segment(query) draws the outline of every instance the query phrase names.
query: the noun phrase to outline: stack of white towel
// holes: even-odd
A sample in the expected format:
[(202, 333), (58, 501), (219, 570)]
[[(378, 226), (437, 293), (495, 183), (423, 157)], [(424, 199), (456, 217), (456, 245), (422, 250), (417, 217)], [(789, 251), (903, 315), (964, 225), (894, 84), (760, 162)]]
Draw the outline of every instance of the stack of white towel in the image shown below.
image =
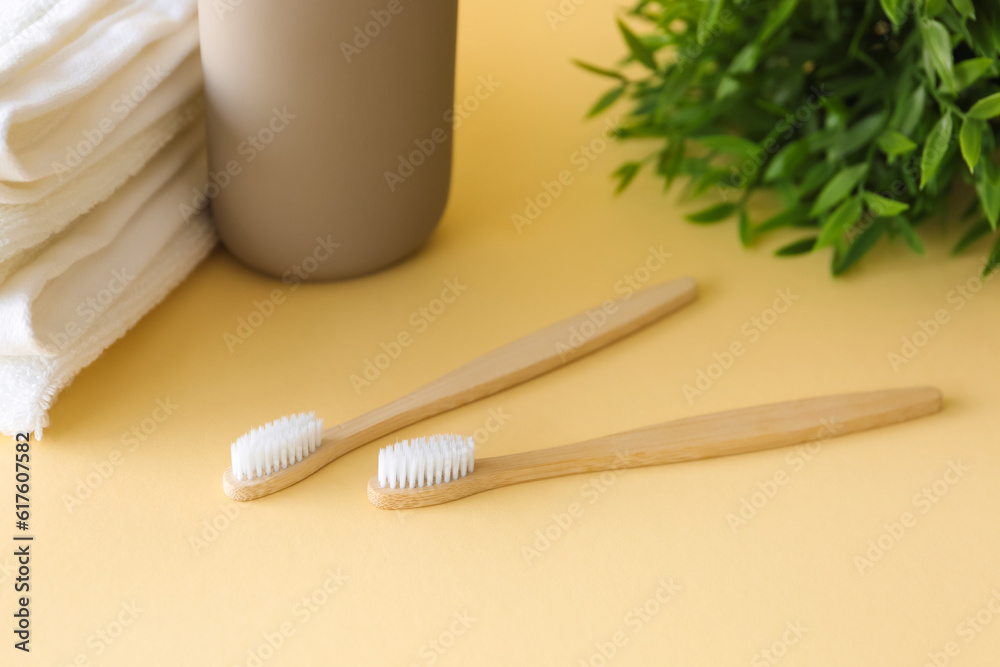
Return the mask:
[(180, 282), (210, 249), (216, 240), (204, 213), (192, 212), (206, 183), (201, 69), (198, 54), (196, 0), (3, 0), (0, 4), (0, 400), (0, 433), (33, 431), (38, 438), (48, 422), (48, 410), (61, 389)]

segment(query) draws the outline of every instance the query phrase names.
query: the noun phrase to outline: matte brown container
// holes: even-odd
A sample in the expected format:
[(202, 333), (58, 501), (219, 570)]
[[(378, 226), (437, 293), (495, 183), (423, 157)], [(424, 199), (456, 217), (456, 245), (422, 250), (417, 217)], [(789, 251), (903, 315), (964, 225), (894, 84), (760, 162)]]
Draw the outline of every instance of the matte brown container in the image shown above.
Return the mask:
[(379, 269), (413, 252), (428, 238), (445, 208), (450, 181), (457, 0), (199, 0), (201, 46), (208, 110), (209, 194), (220, 237), (233, 254), (246, 264), (271, 275), (288, 277), (292, 273), (318, 280), (345, 278)]

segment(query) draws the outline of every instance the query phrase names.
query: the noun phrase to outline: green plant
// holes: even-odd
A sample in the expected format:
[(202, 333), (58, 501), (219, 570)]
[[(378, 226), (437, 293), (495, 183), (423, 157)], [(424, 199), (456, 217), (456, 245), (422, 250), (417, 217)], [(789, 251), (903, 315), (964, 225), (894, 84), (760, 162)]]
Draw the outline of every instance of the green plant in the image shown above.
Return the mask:
[[(1000, 104), (1000, 2), (990, 0), (642, 0), (628, 13), (649, 29), (635, 32), (623, 21), (617, 23), (630, 53), (614, 70), (576, 61), (586, 70), (616, 81), (590, 110), (590, 116), (604, 111), (620, 100), (630, 100), (631, 107), (618, 123), (617, 136), (622, 139), (655, 138), (658, 148), (642, 160), (628, 162), (614, 172), (621, 192), (648, 163), (669, 186), (677, 176), (686, 176), (691, 197), (718, 190), (722, 202), (687, 217), (692, 223), (708, 224), (736, 215), (743, 245), (777, 228), (808, 228), (808, 235), (776, 251), (783, 257), (833, 247), (832, 272), (837, 276), (855, 263), (884, 236), (899, 237), (917, 253), (925, 252), (916, 228), (933, 215), (943, 213), (952, 182), (960, 176), (974, 185), (976, 197), (960, 219), (967, 229), (953, 251), (957, 253), (996, 229), (1000, 211), (1000, 168), (994, 160)], [(775, 190), (784, 208), (766, 221), (750, 222), (745, 203), (761, 187)], [(1000, 238), (996, 239), (983, 270), (985, 275), (1000, 263)]]

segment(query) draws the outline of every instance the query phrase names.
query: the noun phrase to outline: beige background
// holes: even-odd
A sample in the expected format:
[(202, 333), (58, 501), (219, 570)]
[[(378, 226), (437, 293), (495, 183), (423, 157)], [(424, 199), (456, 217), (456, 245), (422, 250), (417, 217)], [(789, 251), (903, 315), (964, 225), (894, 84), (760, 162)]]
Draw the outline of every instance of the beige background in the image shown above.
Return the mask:
[[(295, 290), (250, 272), (219, 250), (180, 288), (65, 390), (34, 453), (33, 653), (25, 663), (52, 665), (253, 665), (267, 634), (293, 631), (261, 664), (494, 665), (530, 664), (815, 665), (922, 665), (955, 641), (947, 665), (993, 665), (1000, 648), (1000, 623), (987, 604), (1000, 611), (1000, 543), (995, 509), (1000, 504), (998, 294), (993, 282), (969, 300), (950, 292), (976, 275), (984, 247), (959, 260), (946, 257), (958, 230), (924, 232), (930, 258), (912, 256), (900, 243), (876, 249), (859, 270), (840, 280), (829, 279), (826, 256), (778, 261), (770, 253), (794, 236), (771, 238), (750, 251), (740, 250), (733, 222), (700, 228), (682, 222), (682, 214), (703, 204), (680, 203), (647, 173), (616, 200), (608, 174), (642, 146), (612, 146), (580, 170), (579, 147), (600, 136), (605, 120), (582, 122), (583, 112), (607, 84), (570, 66), (571, 56), (607, 65), (622, 53), (611, 3), (585, 1), (553, 29), (545, 13), (560, 6), (554, 0), (538, 3), (462, 3), (457, 100), (467, 110), (482, 75), (500, 83), (457, 128), (453, 193), (443, 223), (420, 256), (374, 276)], [(615, 285), (661, 247), (672, 255), (649, 283), (689, 274), (700, 281), (703, 296), (694, 305), (613, 347), (538, 380), (407, 429), (400, 436), (483, 428), (492, 409), (510, 415), (479, 451), (488, 456), (562, 444), (676, 417), (789, 398), (915, 384), (937, 384), (945, 394), (946, 408), (936, 417), (825, 443), (807, 460), (782, 450), (737, 458), (535, 483), (484, 494), (454, 504), (400, 514), (373, 510), (363, 492), (381, 442), (364, 447), (288, 491), (250, 504), (232, 504), (220, 491), (231, 440), (257, 424), (289, 412), (314, 409), (330, 423), (359, 415), (494, 347), (616, 295)], [(369, 386), (355, 392), (350, 378), (403, 330), (415, 339)], [(574, 181), (520, 234), (510, 219), (565, 169)], [(223, 338), (276, 288), (286, 300), (231, 354)], [(949, 319), (911, 361), (894, 370), (886, 358), (941, 308)], [(747, 349), (702, 395), (688, 402), (681, 391), (736, 340)], [(432, 301), (450, 278), (468, 288), (421, 333), (410, 315)], [(746, 328), (787, 288), (799, 299), (754, 341)], [(858, 562), (879, 538), (892, 547), (868, 567)], [(762, 505), (744, 526), (731, 523), (745, 499)], [(5, 548), (0, 576), (9, 603), (13, 560)], [(913, 516), (897, 539), (885, 531), (907, 511)], [(777, 475), (784, 481), (765, 502), (755, 494)], [(108, 478), (81, 490), (91, 472), (111, 466)], [(152, 431), (138, 446), (124, 437), (133, 427)], [(160, 424), (157, 400), (177, 405)], [(916, 496), (938, 481), (934, 504)], [(581, 508), (568, 526), (563, 515), (574, 502)], [(0, 481), (9, 490), (12, 465), (4, 465)], [(944, 482), (951, 462), (966, 469)]]

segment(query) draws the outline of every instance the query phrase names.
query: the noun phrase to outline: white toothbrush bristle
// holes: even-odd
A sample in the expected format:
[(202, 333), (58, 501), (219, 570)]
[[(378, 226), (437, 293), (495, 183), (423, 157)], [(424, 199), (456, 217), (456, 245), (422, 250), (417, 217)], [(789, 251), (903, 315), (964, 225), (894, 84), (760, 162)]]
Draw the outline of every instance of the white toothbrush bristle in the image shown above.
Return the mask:
[(416, 488), (446, 483), (464, 476), (474, 471), (475, 442), (473, 438), (450, 434), (445, 434), (403, 441), (380, 449), (378, 459), (378, 481), (380, 488)]
[(231, 444), (232, 473), (236, 480), (262, 477), (301, 461), (315, 451), (322, 439), (323, 421), (310, 412), (287, 416), (254, 429)]

